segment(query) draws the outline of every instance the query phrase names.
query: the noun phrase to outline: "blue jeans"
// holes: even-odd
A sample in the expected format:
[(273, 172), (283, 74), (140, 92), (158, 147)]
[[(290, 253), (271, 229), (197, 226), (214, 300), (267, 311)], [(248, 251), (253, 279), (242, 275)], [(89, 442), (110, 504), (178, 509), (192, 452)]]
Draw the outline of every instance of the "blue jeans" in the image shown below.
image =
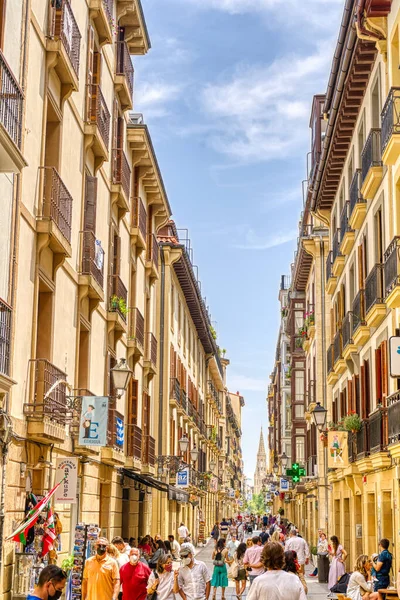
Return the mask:
[(387, 588), (390, 584), (390, 576), (388, 575), (386, 576), (382, 576), (377, 580), (379, 581), (375, 581), (374, 586), (374, 590), (375, 592), (379, 590), (380, 589), (387, 589)]

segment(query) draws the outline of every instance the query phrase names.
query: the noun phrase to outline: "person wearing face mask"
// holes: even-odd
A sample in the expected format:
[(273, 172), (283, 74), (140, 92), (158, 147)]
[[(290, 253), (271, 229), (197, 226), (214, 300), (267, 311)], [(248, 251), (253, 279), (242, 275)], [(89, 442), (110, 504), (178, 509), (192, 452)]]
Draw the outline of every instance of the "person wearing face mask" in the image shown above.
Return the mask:
[(120, 572), (121, 583), (123, 591), (123, 600), (146, 600), (147, 596), (147, 584), (151, 571), (149, 567), (140, 561), (140, 551), (136, 548), (132, 548), (130, 552), (129, 562), (121, 567)]
[(59, 567), (55, 565), (50, 565), (45, 567), (44, 567), (40, 574), (37, 586), (35, 588), (32, 593), (27, 596), (27, 600), (58, 600), (61, 596), (63, 592), (67, 578), (67, 574)]
[(83, 574), (82, 587), (82, 600), (117, 600), (120, 587), (120, 578), (118, 565), (115, 559), (107, 554), (108, 540), (104, 538), (99, 538), (96, 543), (95, 547), (96, 553), (95, 555), (86, 560)]
[(211, 587), (211, 576), (207, 567), (203, 561), (196, 560), (189, 544), (182, 544), (180, 552), (180, 556), (182, 560), (182, 566), (179, 570), (177, 585), (174, 589), (174, 593), (179, 593), (183, 600), (208, 600)]
[(173, 572), (172, 556), (169, 554), (165, 554), (158, 560), (156, 569), (151, 574), (148, 581), (147, 593), (149, 597), (155, 592), (157, 592), (157, 600), (175, 600), (174, 589), (177, 589), (177, 585), (178, 571)]

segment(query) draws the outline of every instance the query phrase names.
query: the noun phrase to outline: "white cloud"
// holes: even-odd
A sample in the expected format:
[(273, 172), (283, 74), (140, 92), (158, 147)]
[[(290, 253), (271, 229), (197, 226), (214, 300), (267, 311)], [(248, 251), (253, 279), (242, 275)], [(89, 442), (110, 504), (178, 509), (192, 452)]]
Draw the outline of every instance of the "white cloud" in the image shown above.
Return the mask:
[(248, 229), (245, 235), (244, 242), (241, 244), (235, 244), (236, 248), (247, 250), (267, 250), (276, 247), (294, 240), (298, 237), (298, 231), (294, 230), (285, 232), (279, 232), (271, 236), (263, 237), (256, 234), (253, 229)]
[(267, 392), (267, 384), (265, 379), (261, 379), (249, 377), (244, 375), (234, 374), (230, 374), (228, 377), (229, 389), (232, 391), (238, 391), (242, 393), (246, 391)]
[(163, 83), (162, 81), (158, 81), (154, 82), (146, 82), (141, 85), (137, 94), (137, 102), (141, 110), (146, 107), (168, 102), (176, 99), (181, 90), (181, 86), (174, 84)]

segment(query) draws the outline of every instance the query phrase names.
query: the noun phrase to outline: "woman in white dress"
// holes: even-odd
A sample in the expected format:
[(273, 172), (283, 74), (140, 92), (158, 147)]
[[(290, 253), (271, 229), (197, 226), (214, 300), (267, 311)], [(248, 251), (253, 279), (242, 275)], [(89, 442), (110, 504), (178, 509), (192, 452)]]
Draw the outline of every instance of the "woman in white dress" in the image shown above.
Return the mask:
[(373, 563), (367, 555), (360, 555), (357, 559), (355, 567), (348, 584), (346, 596), (352, 600), (378, 600), (378, 593), (373, 591), (370, 572)]

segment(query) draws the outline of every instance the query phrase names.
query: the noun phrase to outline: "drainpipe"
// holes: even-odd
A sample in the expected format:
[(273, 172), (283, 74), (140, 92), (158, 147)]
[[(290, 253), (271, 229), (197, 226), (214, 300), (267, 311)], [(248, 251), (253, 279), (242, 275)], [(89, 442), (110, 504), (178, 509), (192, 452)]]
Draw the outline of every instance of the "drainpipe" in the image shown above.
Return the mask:
[(358, 0), (357, 11), (357, 27), (358, 37), (361, 39), (375, 42), (384, 39), (384, 35), (380, 33), (375, 33), (365, 28), (363, 21), (364, 12), (366, 0)]
[[(326, 318), (325, 305), (325, 271), (324, 242), (322, 236), (320, 236), (320, 259), (321, 279), (322, 283), (321, 288), (321, 299), (322, 307), (321, 305), (322, 331), (322, 356), (323, 358), (322, 363), (323, 374), (322, 382), (326, 381)], [(324, 458), (324, 479), (325, 501), (325, 529), (327, 532), (328, 522), (328, 511), (329, 507), (328, 498), (328, 492), (327, 465), (328, 463), (327, 448), (323, 446)], [(327, 400), (326, 385), (323, 384), (323, 405), (326, 409)]]
[(162, 454), (163, 420), (163, 378), (164, 356), (164, 341), (165, 319), (164, 311), (165, 307), (165, 261), (164, 250), (161, 244), (160, 249), (161, 266), (160, 299), (160, 343), (159, 366), (159, 412), (158, 435), (158, 453), (160, 457)]

